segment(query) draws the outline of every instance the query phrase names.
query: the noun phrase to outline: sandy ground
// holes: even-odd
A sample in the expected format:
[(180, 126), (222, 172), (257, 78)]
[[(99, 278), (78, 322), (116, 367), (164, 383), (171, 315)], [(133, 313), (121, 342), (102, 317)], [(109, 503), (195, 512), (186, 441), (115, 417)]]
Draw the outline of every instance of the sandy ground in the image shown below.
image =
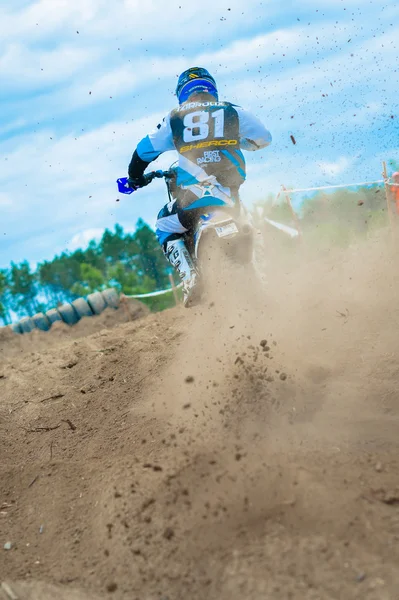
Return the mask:
[(399, 599), (399, 336), (399, 270), (389, 240), (376, 239), (353, 248), (317, 256), (305, 250), (292, 258), (273, 255), (263, 268), (268, 277), (261, 295), (244, 281), (233, 290), (229, 283), (203, 306), (189, 311), (179, 308), (107, 328), (100, 323), (96, 332), (38, 337), (35, 343), (12, 339), (0, 342), (0, 600), (93, 600), (106, 597), (124, 600), (144, 600), (375, 599)]

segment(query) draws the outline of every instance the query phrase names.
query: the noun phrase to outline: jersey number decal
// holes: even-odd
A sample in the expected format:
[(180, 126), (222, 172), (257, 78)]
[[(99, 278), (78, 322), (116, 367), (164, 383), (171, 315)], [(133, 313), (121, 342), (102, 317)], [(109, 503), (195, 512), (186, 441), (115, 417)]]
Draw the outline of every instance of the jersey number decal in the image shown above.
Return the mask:
[(183, 137), (183, 141), (186, 143), (204, 140), (208, 138), (210, 133), (210, 126), (209, 122), (210, 118), (214, 119), (214, 138), (224, 138), (224, 109), (219, 110), (211, 113), (204, 111), (197, 111), (187, 114), (184, 118), (183, 122), (184, 126)]

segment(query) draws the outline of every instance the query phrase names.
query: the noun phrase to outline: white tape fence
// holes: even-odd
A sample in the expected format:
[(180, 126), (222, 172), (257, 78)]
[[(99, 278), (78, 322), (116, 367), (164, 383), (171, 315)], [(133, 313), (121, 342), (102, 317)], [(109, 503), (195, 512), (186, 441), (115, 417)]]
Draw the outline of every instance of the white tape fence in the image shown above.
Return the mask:
[(182, 287), (182, 283), (179, 284), (173, 288), (172, 287), (167, 289), (148, 293), (142, 294), (128, 295), (124, 294), (125, 299), (126, 298), (135, 298), (133, 299), (147, 298), (154, 297), (162, 295), (169, 293), (173, 293), (176, 290)]
[[(378, 181), (356, 183), (342, 184), (331, 185), (315, 187), (305, 188), (301, 188), (293, 189), (283, 188), (283, 191), (289, 193), (305, 192), (310, 191), (317, 191), (331, 189), (337, 189), (342, 188), (363, 186), (381, 184), (385, 183), (385, 180), (376, 180)], [(399, 185), (395, 184), (387, 183), (390, 185)]]
[[(392, 232), (393, 230), (393, 216), (392, 197), (390, 192), (394, 192), (392, 188), (398, 188), (399, 184), (387, 175), (387, 165), (385, 161), (381, 162), (383, 168), (382, 173), (383, 179), (372, 181), (367, 181), (352, 183), (319, 186), (304, 188), (287, 188), (281, 184), (281, 189), (273, 202), (273, 206), (281, 196), (285, 196), (285, 199), (289, 207), (296, 229), (290, 228), (283, 224), (274, 222), (264, 217), (266, 221), (292, 237), (297, 237), (302, 238), (302, 233), (300, 220), (296, 211), (292, 204), (291, 198), (292, 194), (301, 193), (348, 188), (353, 187), (362, 187), (376, 185), (383, 185), (385, 189), (387, 211)], [(397, 212), (399, 212), (399, 208), (397, 204)], [(298, 233), (295, 236), (294, 232)]]

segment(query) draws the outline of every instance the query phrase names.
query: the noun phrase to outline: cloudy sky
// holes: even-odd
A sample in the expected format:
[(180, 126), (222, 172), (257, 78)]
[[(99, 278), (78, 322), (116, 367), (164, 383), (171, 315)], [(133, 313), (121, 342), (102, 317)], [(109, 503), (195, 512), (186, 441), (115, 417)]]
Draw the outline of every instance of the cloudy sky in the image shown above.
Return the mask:
[[(137, 142), (175, 105), (174, 90), (178, 73), (190, 66), (205, 66), (217, 79), (221, 97), (250, 109), (261, 118), (273, 134), (273, 145), (264, 151), (248, 154), (248, 179), (241, 191), (246, 204), (278, 191), (281, 184), (300, 187), (381, 179), (381, 159), (399, 159), (398, 143), (399, 65), (399, 6), (396, 0), (260, 0), (112, 0), (12, 0), (0, 0), (0, 267), (26, 258), (34, 264), (66, 249), (75, 249), (117, 222), (130, 229), (140, 216), (152, 224), (166, 197), (161, 180), (131, 196), (119, 197), (114, 180), (123, 175)], [(156, 164), (166, 168), (174, 159), (173, 153), (167, 153)]]

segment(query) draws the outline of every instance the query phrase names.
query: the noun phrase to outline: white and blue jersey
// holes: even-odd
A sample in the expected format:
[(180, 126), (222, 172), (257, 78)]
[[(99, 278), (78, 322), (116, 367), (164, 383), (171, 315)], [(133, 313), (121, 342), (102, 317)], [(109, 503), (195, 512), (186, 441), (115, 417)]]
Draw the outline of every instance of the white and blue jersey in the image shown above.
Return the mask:
[[(227, 102), (218, 102), (209, 94), (210, 100), (189, 101), (181, 105), (168, 114), (157, 128), (140, 141), (129, 165), (129, 176), (133, 179), (142, 175), (149, 163), (155, 160), (164, 152), (175, 149), (178, 153), (178, 158), (176, 199), (166, 204), (159, 213), (156, 225), (156, 234), (164, 249), (169, 241), (175, 240), (195, 229), (196, 224), (203, 213), (211, 206), (237, 206), (239, 187), (246, 179), (246, 166), (242, 150), (254, 151), (267, 147), (271, 142), (271, 134), (256, 117), (242, 108)], [(208, 195), (207, 186), (211, 186), (212, 196)]]
[(242, 108), (227, 102), (212, 101), (187, 102), (172, 111), (155, 130), (141, 140), (137, 147), (136, 154), (142, 163), (149, 163), (155, 160), (164, 152), (171, 150), (178, 150), (178, 164), (177, 185), (185, 189), (211, 180), (231, 189), (238, 189), (246, 177), (246, 166), (242, 150), (255, 151), (268, 146), (271, 142), (271, 134), (256, 117)]

